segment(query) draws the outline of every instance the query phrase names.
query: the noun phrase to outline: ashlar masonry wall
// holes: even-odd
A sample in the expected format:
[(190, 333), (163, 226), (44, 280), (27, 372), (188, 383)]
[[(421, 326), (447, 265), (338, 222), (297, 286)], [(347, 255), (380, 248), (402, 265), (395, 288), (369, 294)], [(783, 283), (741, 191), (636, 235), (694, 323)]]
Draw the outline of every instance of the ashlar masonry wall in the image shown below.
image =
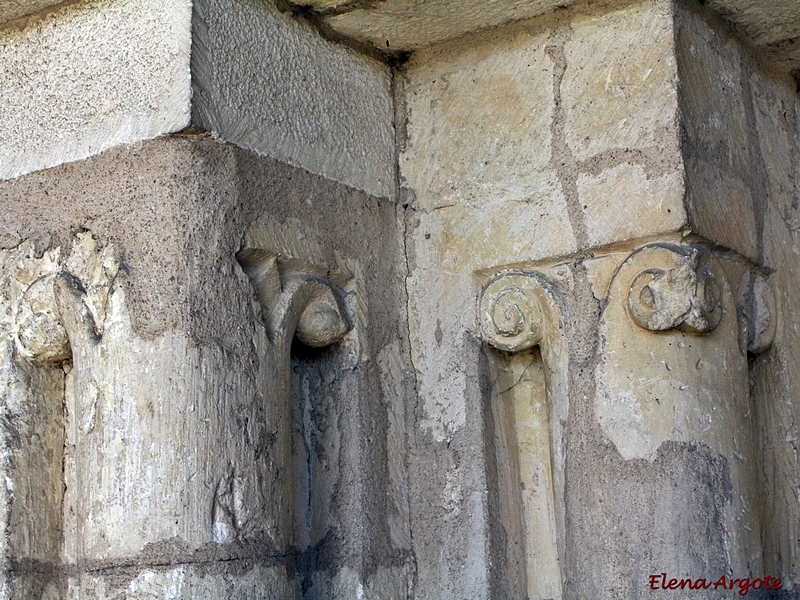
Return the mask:
[[(3, 549), (4, 597), (15, 598), (256, 598), (407, 597), (412, 574), (405, 468), (406, 361), (402, 241), (394, 201), (394, 137), (388, 66), (322, 39), (312, 27), (266, 2), (169, 3), (158, 7), (124, 1), (79, 3), (11, 24), (3, 30), (2, 91), (2, 177), (24, 176), (0, 182), (2, 213), (3, 388)], [(193, 125), (210, 129), (155, 137)], [(189, 47), (198, 63), (189, 79)]]
[[(681, 4), (677, 13), (677, 43), (682, 93), (680, 97), (685, 130), (684, 146), (687, 168), (687, 197), (693, 230), (705, 235), (716, 231), (719, 242), (752, 258), (769, 278), (772, 292), (762, 299), (775, 322), (775, 340), (765, 352), (751, 357), (750, 368), (753, 401), (751, 418), (756, 422), (761, 457), (758, 504), (763, 507), (764, 571), (784, 578), (795, 590), (798, 584), (798, 490), (796, 377), (793, 373), (797, 312), (795, 288), (798, 262), (795, 213), (800, 200), (798, 99), (795, 80), (765, 65), (717, 16), (690, 4)], [(759, 303), (758, 296), (749, 301)]]
[[(402, 67), (396, 102), (405, 116), (399, 131), (401, 199), (405, 202), (411, 347), (419, 397), (410, 458), (412, 526), (418, 563), (417, 594), (476, 597), (632, 597), (649, 592), (649, 574), (665, 572), (694, 577), (774, 575), (792, 585), (792, 526), (794, 465), (791, 394), (765, 382), (764, 372), (779, 373), (784, 341), (770, 347), (772, 333), (793, 314), (786, 301), (771, 304), (770, 287), (787, 286), (776, 271), (794, 272), (784, 225), (763, 225), (769, 206), (790, 206), (796, 194), (795, 93), (790, 80), (759, 63), (732, 29), (692, 3), (654, 2), (593, 3), (421, 49)], [(785, 267), (766, 258), (762, 244), (780, 246)], [(421, 465), (437, 464), (436, 486)]]
[[(798, 586), (796, 339), (797, 211), (800, 195), (800, 105), (792, 79), (766, 66), (734, 29), (694, 1), (610, 0), (572, 3), (542, 16), (457, 37), (392, 59), (328, 40), (301, 11), (265, 0), (201, 0), (153, 5), (147, 0), (92, 0), (58, 5), (0, 29), (0, 311), (0, 535), (4, 598), (532, 598), (630, 598), (651, 595), (650, 574), (666, 572), (672, 577), (782, 577), (789, 598)], [(717, 590), (694, 591), (691, 598), (717, 598)], [(324, 19), (348, 24), (357, 12)]]

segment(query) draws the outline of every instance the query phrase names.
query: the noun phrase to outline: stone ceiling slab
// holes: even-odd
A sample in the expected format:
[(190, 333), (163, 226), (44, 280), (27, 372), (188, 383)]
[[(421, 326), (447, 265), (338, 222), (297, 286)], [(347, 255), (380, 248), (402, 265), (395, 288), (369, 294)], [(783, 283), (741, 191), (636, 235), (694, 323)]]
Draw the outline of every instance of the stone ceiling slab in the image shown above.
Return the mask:
[(772, 44), (794, 38), (800, 37), (800, 0), (709, 0), (708, 5), (720, 14), (737, 24), (752, 40), (758, 46)]
[(559, 7), (573, 4), (578, 0), (387, 0), (373, 4), (367, 8), (360, 8), (337, 14), (328, 15), (326, 19), (329, 25), (340, 34), (369, 43), (383, 50), (408, 50), (429, 45), (474, 31), (513, 21), (535, 17)]
[[(371, 44), (383, 51), (407, 51), (434, 44), (478, 30), (517, 20), (532, 18), (575, 3), (579, 0), (292, 0), (297, 5), (308, 6), (317, 11), (332, 29), (343, 36)], [(781, 68), (791, 70), (800, 68), (800, 59), (797, 47), (800, 43), (800, 0), (707, 0), (710, 7), (734, 23), (758, 47), (764, 49), (767, 58)]]

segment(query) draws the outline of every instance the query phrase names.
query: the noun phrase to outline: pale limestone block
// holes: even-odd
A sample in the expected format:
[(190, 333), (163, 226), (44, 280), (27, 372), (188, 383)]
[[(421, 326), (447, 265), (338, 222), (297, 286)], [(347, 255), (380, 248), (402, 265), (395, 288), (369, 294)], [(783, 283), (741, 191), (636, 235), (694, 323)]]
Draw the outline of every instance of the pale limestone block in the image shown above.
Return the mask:
[(189, 123), (191, 87), (189, 68), (191, 41), (191, 4), (183, 0), (121, 0), (94, 0), (67, 6), (39, 20), (33, 20), (22, 30), (11, 28), (0, 30), (0, 179), (15, 177), (21, 174), (88, 157), (113, 146), (151, 138), (186, 127)]
[[(740, 349), (735, 290), (748, 268), (745, 263), (729, 261), (723, 264), (714, 259), (704, 268), (693, 257), (651, 246), (634, 253), (621, 266), (614, 277), (600, 327), (600, 359), (595, 370), (596, 388), (595, 409), (600, 426), (625, 460), (643, 459), (653, 462), (666, 441), (702, 443), (726, 459), (733, 488), (731, 512), (724, 515), (729, 543), (729, 558), (734, 571), (761, 570), (760, 517), (756, 492), (758, 485), (758, 456), (748, 384), (747, 354)], [(637, 276), (646, 269), (679, 269), (688, 260), (693, 268), (708, 269), (714, 272), (720, 321), (709, 333), (698, 335), (679, 329), (669, 329), (656, 335), (636, 323), (627, 307), (629, 295), (639, 291), (634, 284)]]
[(739, 252), (753, 259), (758, 259), (758, 244), (753, 193), (748, 180), (705, 160), (691, 158), (686, 161), (687, 185), (687, 195), (686, 204), (691, 228), (696, 233)]
[(549, 169), (553, 96), (552, 90), (553, 66), (545, 51), (548, 30), (518, 28), (500, 35), (488, 36), (445, 47), (422, 50), (413, 57), (406, 74), (405, 97), (408, 114), (408, 142), (400, 157), (401, 175), (417, 195), (417, 207), (426, 210), (453, 203), (498, 200), (538, 201), (543, 188), (553, 188), (555, 176)]
[(597, 246), (680, 229), (685, 224), (687, 219), (683, 201), (684, 194), (683, 175), (681, 170), (651, 178), (640, 165), (624, 163), (603, 171), (598, 175), (580, 174), (577, 179), (578, 196), (586, 218), (589, 246)]
[(557, 598), (562, 596), (561, 567), (559, 557), (556, 507), (553, 494), (554, 486), (552, 462), (546, 368), (539, 355), (532, 353), (520, 353), (498, 367), (500, 375), (493, 389), (492, 407), (507, 416), (508, 421), (501, 425), (516, 444), (509, 455), (516, 457), (521, 501), (520, 509), (526, 556), (523, 569), (525, 573), (527, 597), (532, 599)]
[(192, 56), (193, 87), (193, 120), (200, 126), (238, 145), (380, 197), (395, 197), (393, 108), (391, 98), (391, 72), (385, 64), (322, 38), (310, 25), (279, 11), (271, 1), (255, 3), (242, 0), (199, 0), (195, 5), (195, 43)]
[(412, 233), (415, 252), (415, 265), (408, 280), (412, 357), (418, 376), (418, 391), (428, 416), (421, 424), (424, 429), (430, 429), (438, 442), (448, 439), (465, 424), (465, 389), (473, 374), (467, 372), (463, 358), (467, 331), (475, 329), (471, 302), (474, 284), (471, 272), (496, 265), (539, 259), (552, 255), (567, 254), (577, 250), (562, 195), (554, 188), (548, 195), (539, 195), (531, 202), (506, 202), (488, 199), (479, 206), (452, 206), (419, 215), (419, 223)]
[[(352, 0), (291, 0), (296, 5), (312, 5), (318, 10), (326, 12), (334, 9), (335, 14), (326, 19), (327, 24), (340, 34), (370, 43), (380, 50), (407, 50), (420, 48), (482, 29), (521, 19), (526, 19), (553, 12), (573, 4), (575, 0), (425, 0), (387, 0), (359, 2)], [(793, 0), (708, 0), (708, 6), (734, 23), (761, 49), (774, 47), (781, 58), (788, 58), (796, 45), (791, 42), (800, 35), (800, 6)], [(800, 61), (797, 55), (787, 61), (788, 71)]]
[(585, 160), (614, 148), (633, 149), (658, 148), (660, 152), (677, 159), (679, 155), (679, 135), (677, 106), (676, 69), (674, 53), (672, 7), (670, 2), (656, 0), (630, 6), (595, 16), (577, 17), (572, 24), (572, 33), (564, 47), (566, 70), (561, 88), (566, 114), (565, 130), (568, 144), (577, 160)]

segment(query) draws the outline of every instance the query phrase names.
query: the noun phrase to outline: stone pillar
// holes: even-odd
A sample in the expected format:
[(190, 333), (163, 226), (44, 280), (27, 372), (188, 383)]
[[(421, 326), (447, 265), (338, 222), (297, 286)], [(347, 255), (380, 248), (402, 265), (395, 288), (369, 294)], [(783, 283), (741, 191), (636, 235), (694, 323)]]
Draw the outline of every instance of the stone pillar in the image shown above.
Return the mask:
[[(26, 241), (2, 251), (3, 377), (6, 498), (6, 584), (10, 598), (114, 597), (243, 598), (345, 597), (359, 587), (386, 598), (405, 593), (408, 534), (401, 508), (402, 470), (387, 478), (389, 448), (397, 448), (399, 399), (380, 387), (382, 374), (403, 381), (399, 310), (388, 310), (398, 297), (395, 257), (399, 243), (393, 206), (351, 188), (203, 136), (165, 138), (0, 184), (0, 202), (10, 210), (2, 223), (5, 232), (17, 232)], [(374, 520), (369, 545), (353, 534), (356, 513)], [(368, 574), (360, 568), (363, 553), (381, 557)], [(352, 215), (369, 215), (367, 232), (353, 222)], [(290, 198), (305, 197), (300, 210)]]
[[(525, 593), (514, 592), (513, 597), (588, 597), (639, 583), (643, 590), (652, 572), (707, 579), (717, 572), (761, 576), (761, 519), (758, 474), (760, 462), (748, 382), (747, 353), (767, 346), (774, 323), (745, 310), (753, 279), (749, 261), (738, 255), (715, 256), (703, 242), (673, 241), (646, 244), (630, 253), (596, 254), (591, 258), (520, 271), (503, 269), (481, 290), (477, 315), (484, 339), (501, 352), (491, 356), (500, 390), (492, 398), (494, 415), (508, 412), (508, 397), (514, 392), (512, 413), (493, 419), (498, 470), (511, 463), (518, 471), (498, 482), (503, 500), (496, 508), (517, 507), (524, 527), (507, 526), (516, 516), (513, 510), (504, 516), (506, 539), (497, 547), (502, 557), (524, 547)], [(540, 402), (541, 391), (508, 382), (517, 360), (503, 353), (524, 351), (539, 346), (547, 397), (540, 415), (525, 409), (525, 404)], [(575, 289), (582, 270), (592, 280), (593, 301), (603, 307), (596, 328), (585, 329), (575, 322), (575, 315), (587, 314)], [(579, 361), (586, 348), (596, 348), (596, 357), (586, 364)], [(541, 529), (542, 514), (550, 517), (549, 527)], [(524, 470), (536, 464), (536, 478)], [(549, 436), (549, 445), (536, 437)]]
[[(649, 575), (663, 572), (700, 577), (786, 575), (789, 534), (779, 532), (789, 513), (787, 485), (776, 483), (784, 498), (770, 500), (774, 517), (762, 517), (764, 483), (777, 469), (793, 482), (792, 436), (790, 408), (762, 377), (749, 373), (781, 313), (762, 290), (775, 284), (780, 269), (793, 269), (787, 244), (764, 240), (785, 235), (773, 211), (771, 231), (763, 217), (794, 183), (788, 182), (790, 147), (797, 129), (778, 117), (794, 113), (790, 82), (761, 66), (733, 31), (707, 10), (688, 2), (651, 1), (570, 6), (550, 15), (418, 49), (402, 67), (397, 99), (404, 116), (399, 143), (402, 196), (407, 203), (411, 350), (417, 373), (416, 448), (411, 464), (438, 464), (434, 478), (411, 468), (419, 494), (412, 501), (412, 530), (420, 531), (418, 592), (476, 597), (582, 598), (649, 594)], [(485, 306), (475, 316), (474, 299), (490, 297), (504, 275), (538, 281), (563, 318), (558, 361), (546, 336), (531, 349), (499, 342), (501, 330), (514, 333), (513, 309), (496, 332), (488, 334)], [(762, 530), (773, 555), (768, 565), (762, 561)], [(750, 383), (776, 398), (755, 402)], [(771, 248), (784, 264), (768, 263), (762, 248)], [(762, 98), (764, 88), (780, 103)]]

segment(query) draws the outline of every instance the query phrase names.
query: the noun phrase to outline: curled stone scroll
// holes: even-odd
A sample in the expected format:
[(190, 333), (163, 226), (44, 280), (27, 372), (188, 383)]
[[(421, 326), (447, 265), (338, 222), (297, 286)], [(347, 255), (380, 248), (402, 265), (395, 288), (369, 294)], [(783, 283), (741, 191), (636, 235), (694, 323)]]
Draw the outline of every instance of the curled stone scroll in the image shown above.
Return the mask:
[(515, 352), (534, 347), (541, 342), (544, 335), (544, 317), (541, 301), (542, 294), (546, 293), (530, 275), (519, 273), (509, 273), (496, 278), (484, 287), (479, 297), (479, 320), (482, 334), (487, 343), (501, 350)]
[(276, 469), (275, 481), (282, 501), (277, 518), (278, 542), (286, 551), (294, 544), (294, 485), (292, 471), (292, 432), (291, 345), (294, 338), (309, 346), (324, 347), (337, 342), (353, 327), (343, 304), (344, 291), (312, 266), (297, 260), (283, 260), (274, 254), (259, 248), (246, 248), (237, 254), (237, 259), (254, 286), (271, 346), (270, 366), (267, 371), (270, 380), (264, 382), (265, 388), (275, 389), (276, 397), (265, 408), (276, 434), (272, 463)]
[(270, 338), (274, 342), (295, 336), (306, 345), (314, 347), (324, 347), (339, 341), (352, 327), (342, 304), (343, 291), (326, 278), (298, 269), (297, 261), (293, 261), (292, 267), (281, 267), (276, 256), (263, 250), (247, 248), (238, 253), (237, 258), (255, 287)]
[[(516, 383), (502, 390), (493, 390), (491, 407), (498, 466), (498, 495), (504, 498), (497, 507), (506, 528), (506, 535), (516, 539), (500, 543), (506, 548), (500, 561), (522, 565), (522, 572), (505, 574), (511, 582), (505, 592), (513, 597), (562, 597), (565, 540), (564, 463), (563, 433), (568, 411), (568, 356), (565, 333), (566, 327), (565, 311), (556, 283), (542, 271), (508, 271), (491, 278), (478, 295), (478, 318), (481, 336), (488, 345), (515, 356), (496, 357), (493, 378), (505, 382), (518, 363), (529, 357), (533, 362), (523, 369), (530, 374), (540, 368), (543, 380), (534, 390), (519, 384), (523, 376), (511, 376)], [(540, 367), (534, 364), (538, 359), (544, 364)], [(525, 353), (538, 346), (538, 352)], [(529, 410), (535, 405), (541, 408)]]
[(723, 314), (720, 281), (725, 276), (719, 263), (710, 252), (683, 246), (652, 246), (633, 255), (629, 260), (640, 264), (644, 268), (634, 279), (630, 287), (627, 304), (631, 317), (640, 327), (653, 331), (662, 331), (678, 328), (691, 333), (708, 333), (716, 328)]

